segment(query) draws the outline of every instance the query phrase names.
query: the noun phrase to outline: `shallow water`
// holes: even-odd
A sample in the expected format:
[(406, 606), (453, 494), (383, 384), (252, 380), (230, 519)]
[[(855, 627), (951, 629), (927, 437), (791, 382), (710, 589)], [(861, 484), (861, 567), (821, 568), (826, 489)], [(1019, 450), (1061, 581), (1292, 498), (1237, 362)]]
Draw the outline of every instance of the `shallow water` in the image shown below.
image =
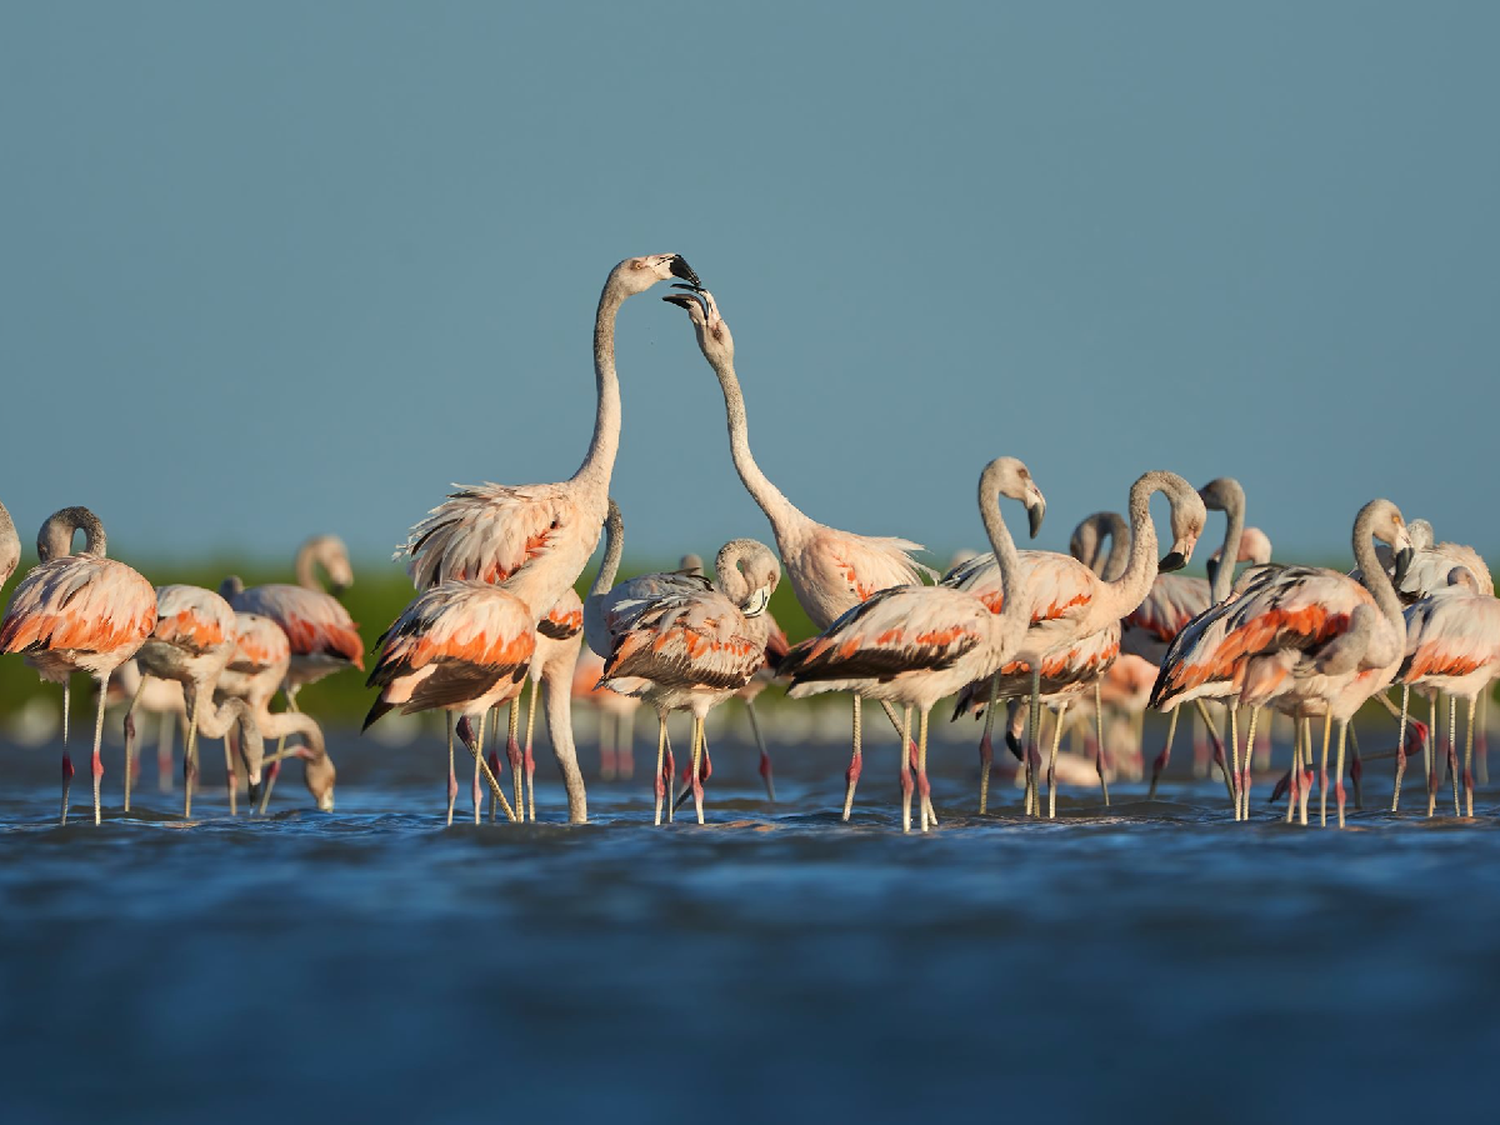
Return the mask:
[[(340, 738), (338, 812), (317, 814), (296, 778), (283, 778), (269, 818), (230, 820), (213, 764), (186, 828), (146, 762), (134, 815), (121, 815), (117, 750), (107, 761), (104, 826), (88, 824), (86, 785), (74, 784), (74, 823), (56, 827), (56, 752), (0, 749), (0, 1113), (4, 1120), (234, 1120), (324, 1112), (386, 1120), (494, 1120), (519, 1112), (639, 1119), (696, 1111), (718, 1119), (906, 1117), (957, 1111), (1194, 1112), (1225, 1121), (1310, 1109), (1380, 1113), (1475, 1104), (1500, 1041), (1494, 959), (1500, 926), (1500, 839), (1488, 791), (1473, 823), (1355, 812), (1346, 833), (1284, 827), (1258, 799), (1255, 824), (1233, 825), (1219, 784), (1175, 781), (1148, 805), (1142, 785), (1117, 785), (1107, 814), (1096, 794), (1064, 795), (1058, 823), (1023, 822), (1008, 784), (992, 817), (975, 818), (973, 749), (949, 746), (933, 754), (940, 831), (901, 837), (888, 762), (871, 750), (853, 826), (839, 824), (843, 762), (836, 748), (780, 751), (777, 806), (762, 801), (752, 753), (726, 743), (716, 754), (705, 828), (684, 820), (654, 831), (646, 783), (590, 784), (592, 826), (571, 829), (546, 751), (538, 769), (543, 825), (443, 825), (442, 747), (394, 750)], [(1387, 776), (1366, 779), (1371, 803), (1390, 789)]]

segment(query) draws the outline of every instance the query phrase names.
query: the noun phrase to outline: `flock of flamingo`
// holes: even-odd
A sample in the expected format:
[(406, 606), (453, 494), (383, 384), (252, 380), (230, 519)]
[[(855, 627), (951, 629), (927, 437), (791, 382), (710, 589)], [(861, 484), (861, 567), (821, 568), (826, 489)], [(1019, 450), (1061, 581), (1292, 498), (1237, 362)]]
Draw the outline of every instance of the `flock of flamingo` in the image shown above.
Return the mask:
[[(1444, 765), (1452, 775), (1454, 809), (1472, 817), (1475, 708), (1500, 670), (1500, 608), (1487, 567), (1471, 548), (1436, 541), (1424, 520), (1408, 523), (1390, 500), (1371, 499), (1353, 520), (1354, 572), (1272, 563), (1267, 538), (1245, 524), (1245, 492), (1229, 477), (1196, 489), (1173, 472), (1147, 472), (1129, 487), (1127, 514), (1098, 513), (1078, 525), (1071, 554), (1016, 549), (1000, 500), (1023, 505), (1034, 538), (1047, 506), (1029, 467), (1011, 456), (992, 459), (978, 476), (978, 514), (991, 548), (940, 576), (914, 559), (919, 543), (834, 529), (805, 515), (763, 474), (752, 454), (730, 332), (711, 294), (679, 254), (626, 258), (607, 275), (593, 332), (597, 404), (592, 440), (579, 471), (560, 484), (461, 487), (419, 521), (399, 549), (418, 594), (380, 637), (367, 684), (378, 691), (364, 727), (390, 712), (446, 711), (448, 720), (447, 823), (456, 805), (455, 735), (473, 757), (476, 822), (483, 784), (512, 821), (536, 820), (532, 747), (538, 690), (574, 823), (587, 820), (587, 796), (573, 741), (571, 707), (583, 641), (603, 663), (583, 666), (622, 724), (639, 701), (656, 710), (655, 824), (692, 796), (699, 824), (710, 766), (705, 716), (735, 695), (750, 701), (773, 675), (789, 681), (791, 698), (840, 691), (851, 694), (852, 746), (842, 813), (849, 820), (863, 766), (863, 700), (878, 700), (897, 734), (902, 830), (937, 826), (927, 768), (929, 714), (942, 699), (957, 696), (957, 713), (983, 713), (979, 812), (988, 811), (994, 712), (1005, 703), (1004, 741), (1025, 770), (1024, 815), (1056, 817), (1058, 747), (1065, 713), (1092, 690), (1097, 723), (1105, 690), (1171, 714), (1167, 743), (1152, 765), (1151, 796), (1168, 758), (1181, 706), (1222, 707), (1229, 722), (1218, 756), (1235, 820), (1250, 818), (1251, 748), (1264, 709), (1293, 719), (1294, 745), (1285, 818), (1305, 824), (1315, 779), (1327, 824), (1328, 754), (1336, 726), (1336, 823), (1345, 825), (1345, 757), (1353, 716), (1369, 700), (1382, 702), (1398, 721), (1395, 812), (1408, 753), (1421, 745), (1432, 816)], [(299, 687), (364, 662), (364, 643), (335, 594), (352, 579), (346, 552), (331, 536), (310, 541), (297, 556), (298, 584), (159, 587), (107, 554), (104, 527), (86, 507), (55, 512), (38, 533), (39, 564), (19, 581), (0, 622), (0, 653), (16, 653), (64, 691), (62, 821), (68, 818), (67, 691), (72, 672), (85, 672), (99, 683), (92, 761), (94, 823), (100, 823), (101, 745), (110, 676), (127, 666), (125, 809), (129, 811), (135, 714), (161, 686), (177, 684), (188, 721), (183, 817), (191, 816), (200, 736), (224, 739), (231, 813), (239, 775), (263, 811), (281, 759), (298, 759), (317, 806), (332, 809), (335, 773), (320, 725), (297, 706)], [(692, 558), (680, 570), (617, 581), (624, 522), (608, 492), (622, 425), (613, 328), (623, 302), (669, 280), (668, 302), (685, 310), (724, 395), (733, 465), (770, 523), (777, 551), (752, 539), (733, 539), (718, 552), (711, 581)], [(766, 607), (784, 572), (818, 635), (790, 647)], [(1205, 581), (1169, 573), (1189, 562), (1211, 510), (1226, 513), (1225, 535)], [(509, 799), (498, 755), (484, 755), (486, 716), (508, 704)], [(693, 730), (680, 800), (666, 716), (688, 710)], [(0, 505), (0, 584), (16, 570), (21, 548), (10, 515)], [(1148, 503), (1157, 491), (1169, 498), (1171, 543), (1162, 559)], [(574, 589), (603, 534), (605, 558), (585, 600)], [(606, 774), (629, 749), (629, 728), (603, 747)], [(1468, 703), (1463, 767), (1457, 763), (1457, 701)], [(1408, 718), (1411, 691), (1429, 699), (1428, 723)], [(1095, 759), (1106, 805), (1109, 800), (1102, 724)], [(1449, 698), (1447, 756), (1438, 736), (1441, 695)], [(773, 797), (770, 763), (752, 710), (768, 794)], [(1056, 713), (1044, 768), (1042, 709)], [(520, 732), (520, 696), (532, 684), (524, 744)], [(1320, 767), (1314, 776), (1315, 719), (1322, 719)]]

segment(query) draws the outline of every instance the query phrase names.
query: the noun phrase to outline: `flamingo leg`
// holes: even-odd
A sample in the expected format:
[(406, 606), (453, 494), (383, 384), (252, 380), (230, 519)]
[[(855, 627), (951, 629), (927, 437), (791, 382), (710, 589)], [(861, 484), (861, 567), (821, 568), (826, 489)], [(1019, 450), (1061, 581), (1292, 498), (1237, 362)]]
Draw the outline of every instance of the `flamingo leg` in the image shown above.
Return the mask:
[(1048, 765), (1048, 786), (1049, 792), (1048, 819), (1056, 819), (1056, 764), (1064, 721), (1064, 717), (1069, 705), (1068, 701), (1064, 699), (1059, 708), (1054, 726)]
[(1473, 818), (1473, 796), (1474, 780), (1472, 770), (1474, 743), (1474, 731), (1477, 697), (1471, 696), (1468, 702), (1466, 744), (1463, 771), (1466, 817)]
[(524, 783), (523, 779), (524, 759), (519, 739), (520, 721), (519, 698), (510, 702), (508, 713), (507, 756), (511, 766), (514, 798), (517, 809), (524, 809)]
[(231, 733), (227, 732), (222, 741), (226, 766), (226, 782), (230, 815), (235, 818), (238, 814), (237, 805), (237, 777), (233, 754), (231, 748)]
[(1448, 748), (1447, 761), (1451, 777), (1455, 818), (1461, 815), (1459, 788), (1460, 783), (1456, 740), (1457, 696), (1450, 693), (1449, 698)]
[[(531, 681), (531, 689), (528, 708), (525, 741), (523, 753), (526, 787), (526, 807), (528, 820), (536, 821), (534, 797), (534, 783), (535, 763), (533, 753), (533, 739), (535, 727), (537, 698), (540, 688), (540, 680), (536, 679)], [(521, 805), (518, 798), (518, 810)]]
[(264, 772), (264, 783), (261, 794), (258, 811), (259, 815), (266, 816), (270, 797), (277, 778), (281, 770), (280, 761), (270, 760)]
[(1486, 684), (1479, 695), (1477, 702), (1477, 733), (1475, 745), (1477, 766), (1476, 770), (1477, 778), (1480, 784), (1488, 784), (1487, 755), (1487, 712), (1490, 700), (1490, 685)]
[[(1040, 727), (1041, 723), (1040, 684), (1041, 663), (1039, 659), (1034, 661), (1030, 671), (1030, 687), (1028, 733), (1028, 763), (1034, 755), (1039, 763)], [(1034, 809), (1035, 815), (1040, 816), (1040, 780), (1037, 769), (1033, 767), (1029, 771), (1029, 780), (1031, 791), (1027, 802), (1029, 814)]]
[(198, 735), (197, 699), (192, 699), (188, 701), (189, 719), (189, 729), (184, 751), (184, 820), (190, 817), (193, 792), (198, 775), (197, 749)]
[(174, 785), (172, 770), (173, 733), (178, 718), (169, 712), (163, 712), (160, 716), (157, 750), (158, 776), (158, 791), (163, 792), (171, 792)]
[(928, 815), (931, 806), (930, 797), (930, 785), (927, 773), (927, 745), (930, 708), (923, 708), (920, 713), (919, 726), (919, 743), (917, 773), (917, 789), (921, 799), (921, 830), (926, 833), (931, 827), (935, 827), (935, 820)]
[(446, 713), (447, 731), (448, 769), (446, 822), (448, 826), (452, 825), (458, 788), (455, 770), (454, 743), (454, 717), (451, 711)]
[(1326, 816), (1328, 789), (1328, 776), (1327, 767), (1332, 725), (1331, 711), (1325, 711), (1325, 726), (1319, 772), (1320, 818), (1320, 827), (1326, 827)]
[(1241, 811), (1239, 819), (1246, 821), (1250, 819), (1250, 800), (1252, 760), (1259, 711), (1260, 707), (1251, 707), (1246, 737), (1242, 779), (1239, 788)]
[(132, 749), (136, 733), (135, 712), (146, 682), (146, 678), (143, 673), (127, 709), (123, 723), (125, 746), (125, 770), (124, 811), (129, 814), (131, 799)]
[(1428, 817), (1430, 818), (1435, 814), (1436, 786), (1436, 741), (1438, 730), (1438, 716), (1435, 692), (1429, 699), (1429, 725), (1427, 735), (1424, 739), (1424, 763), (1427, 772), (1428, 790)]
[(841, 819), (846, 823), (850, 819), (855, 791), (862, 769), (861, 729), (862, 721), (862, 696), (856, 693), (852, 696), (853, 702), (852, 735), (852, 750), (850, 764), (846, 772), (846, 795)]
[(1201, 699), (1194, 699), (1194, 704), (1200, 719), (1214, 748), (1213, 760), (1220, 767), (1221, 775), (1225, 781), (1227, 794), (1233, 804), (1235, 795), (1234, 780), (1230, 772), (1221, 736), (1214, 720)]
[(675, 819), (676, 799), (675, 757), (673, 753), (669, 729), (666, 736), (666, 775), (668, 800), (667, 809), (667, 823), (673, 823)]
[(899, 755), (900, 761), (899, 777), (902, 796), (902, 824), (904, 833), (909, 833), (911, 826), (911, 804), (913, 789), (913, 783), (910, 770), (910, 758), (906, 748), (910, 739), (911, 717), (911, 709), (908, 705), (904, 712)]
[[(1398, 812), (1402, 783), (1406, 767), (1405, 734), (1409, 702), (1410, 688), (1408, 684), (1402, 684), (1402, 701), (1399, 719), (1395, 774), (1391, 810), (1393, 814)], [(1383, 692), (1379, 695), (1383, 699)]]
[[(496, 777), (484, 759), (482, 738), (473, 737), (473, 730), (469, 731), (468, 735), (464, 734), (464, 727), (460, 727), (460, 736), (465, 746), (480, 765), (484, 779), (492, 794), (492, 803), (498, 803), (505, 812), (509, 821), (513, 822), (517, 820), (516, 813), (511, 807)], [(451, 788), (456, 798), (456, 782)], [(481, 714), (481, 726), (483, 721)]]
[(980, 778), (979, 815), (986, 815), (990, 778), (993, 756), (992, 732), (998, 685), (998, 672), (991, 677), (985, 713), (984, 727), (979, 749), (981, 777)]
[(1171, 749), (1180, 713), (1180, 708), (1174, 708), (1170, 713), (1168, 734), (1163, 749), (1153, 762), (1152, 775), (1148, 792), (1148, 800), (1155, 800), (1159, 781), (1161, 775), (1169, 761)]
[(1234, 809), (1236, 822), (1240, 819), (1241, 803), (1238, 790), (1240, 779), (1240, 750), (1238, 730), (1238, 714), (1237, 697), (1231, 695), (1227, 704), (1229, 718), (1231, 773), (1230, 795)]
[(667, 734), (664, 714), (658, 713), (659, 727), (657, 762), (654, 784), (655, 798), (655, 814), (654, 825), (660, 826), (662, 822), (662, 807), (666, 792), (666, 783), (664, 777), (664, 758)]
[(703, 750), (703, 717), (695, 714), (693, 720), (690, 762), (691, 766), (691, 787), (694, 799), (698, 825), (704, 825), (702, 782), (700, 774)]
[(1293, 823), (1294, 813), (1298, 800), (1299, 785), (1301, 777), (1301, 758), (1303, 746), (1301, 722), (1293, 717), (1293, 728), (1294, 742), (1292, 762), (1288, 783), (1288, 803), (1284, 823), (1289, 824)]
[(1096, 677), (1093, 688), (1095, 707), (1096, 745), (1096, 764), (1106, 809), (1110, 806), (1110, 798), (1106, 768), (1104, 742), (1103, 712), (1101, 690), (1101, 680)]
[(101, 823), (101, 781), (104, 771), (102, 763), (101, 751), (105, 712), (107, 675), (98, 683), (98, 700), (91, 770), (93, 778), (93, 805), (95, 826)]
[(774, 804), (776, 800), (774, 784), (772, 763), (758, 719), (753, 700), (745, 699), (746, 709), (760, 756), (759, 771), (765, 785), (768, 801)]
[[(899, 734), (901, 730), (901, 724), (896, 715), (893, 705), (888, 701), (881, 701), (882, 708), (895, 731)], [(918, 752), (918, 748), (915, 741), (908, 739), (907, 744), (907, 751), (910, 762), (910, 768), (915, 769)], [(935, 824), (937, 819), (929, 797), (925, 802), (925, 813), (930, 822)]]
[[(483, 801), (481, 784), (483, 753), (475, 756), (474, 770), (471, 785), (471, 803), (473, 822), (476, 826), (482, 823), (481, 815)], [(484, 746), (487, 712), (480, 714), (476, 741), (481, 750)]]
[(1345, 743), (1348, 730), (1348, 720), (1340, 720), (1339, 727), (1339, 734), (1335, 770), (1335, 793), (1339, 828), (1345, 828), (1345, 790), (1344, 781)]
[(74, 775), (74, 769), (67, 748), (69, 724), (70, 698), (70, 684), (66, 678), (63, 685), (62, 730), (63, 745), (62, 768), (62, 791), (60, 824), (65, 825), (68, 817), (71, 780)]
[(1312, 744), (1311, 721), (1307, 718), (1302, 718), (1303, 736), (1302, 772), (1299, 793), (1299, 824), (1305, 828), (1308, 824), (1307, 808), (1311, 791), (1311, 756)]

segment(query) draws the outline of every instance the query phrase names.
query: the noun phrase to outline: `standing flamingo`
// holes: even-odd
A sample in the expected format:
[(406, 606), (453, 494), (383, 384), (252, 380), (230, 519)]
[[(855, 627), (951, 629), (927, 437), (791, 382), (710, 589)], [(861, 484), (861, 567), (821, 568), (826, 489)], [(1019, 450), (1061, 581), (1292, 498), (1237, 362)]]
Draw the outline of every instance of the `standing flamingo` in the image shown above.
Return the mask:
[[(606, 512), (608, 490), (619, 441), (621, 422), (620, 390), (615, 361), (615, 321), (624, 301), (673, 276), (697, 286), (698, 277), (680, 254), (661, 254), (625, 259), (610, 270), (597, 305), (593, 342), (597, 402), (593, 435), (584, 461), (569, 480), (554, 484), (462, 486), (414, 526), (393, 557), (407, 559), (407, 569), (419, 591), (448, 579), (475, 579), (496, 584), (526, 570), (540, 573), (535, 608), (540, 616), (574, 585), (597, 546)], [(573, 754), (569, 762), (559, 755), (568, 792), (570, 821), (579, 824), (586, 815), (583, 781)], [(546, 710), (553, 746), (572, 748), (571, 710), (560, 701)]]
[[(703, 289), (694, 295), (676, 294), (662, 299), (686, 309), (693, 324), (700, 350), (717, 376), (724, 397), (733, 463), (742, 483), (769, 520), (786, 573), (798, 601), (816, 629), (825, 630), (850, 609), (884, 588), (917, 584), (934, 572), (912, 559), (911, 552), (925, 550), (920, 544), (898, 538), (862, 536), (820, 524), (802, 512), (767, 478), (754, 459), (749, 445), (746, 409), (734, 366), (734, 340), (710, 293)], [(855, 790), (862, 770), (861, 729), (861, 695), (855, 691), (851, 763), (847, 772), (843, 819), (850, 818)], [(894, 726), (898, 721), (886, 702), (887, 714)]]
[(264, 787), (260, 795), (260, 812), (264, 815), (282, 755), (296, 757), (304, 763), (304, 783), (321, 811), (334, 811), (336, 771), (326, 751), (326, 741), (319, 724), (309, 715), (295, 711), (271, 712), (268, 705), (282, 685), (291, 663), (290, 643), (283, 629), (272, 619), (256, 614), (241, 612), (235, 614), (235, 647), (225, 669), (219, 678), (216, 696), (244, 700), (263, 735), (283, 740), (290, 736), (299, 736), (303, 743), (290, 750), (282, 750), (268, 758)]
[[(1398, 582), (1412, 556), (1408, 533), (1398, 507), (1381, 498), (1364, 505), (1356, 519), (1352, 538), (1354, 553), (1364, 575), (1363, 584), (1335, 570), (1295, 566), (1263, 571), (1239, 597), (1212, 607), (1183, 629), (1170, 648), (1153, 692), (1152, 705), (1168, 711), (1196, 693), (1216, 691), (1239, 696), (1241, 703), (1252, 707), (1252, 730), (1259, 709), (1271, 704), (1297, 720), (1320, 716), (1325, 720), (1321, 770), (1325, 778), (1331, 723), (1339, 722), (1336, 795), (1340, 828), (1344, 823), (1344, 750), (1348, 722), (1360, 705), (1392, 682), (1405, 650), (1405, 620), (1392, 581), (1378, 563), (1374, 539), (1386, 541), (1395, 557)], [(1326, 779), (1321, 820), (1326, 824)], [(1293, 777), (1300, 777), (1300, 764), (1294, 760)], [(1302, 820), (1306, 823), (1304, 790)]]
[[(1115, 625), (1144, 599), (1159, 570), (1174, 570), (1186, 565), (1207, 520), (1203, 501), (1187, 482), (1174, 472), (1154, 471), (1141, 475), (1130, 488), (1128, 511), (1132, 535), (1129, 560), (1124, 571), (1112, 581), (1105, 581), (1077, 559), (1053, 552), (1030, 551), (1020, 553), (1021, 576), (1017, 587), (1027, 603), (1030, 626), (1010, 660), (1026, 665), (1030, 673), (1029, 744), (1026, 759), (1030, 775), (1026, 808), (1036, 808), (1035, 771), (1029, 767), (1036, 761), (1043, 664), (1047, 658)], [(992, 612), (1001, 612), (1007, 595), (992, 553), (977, 557), (946, 575), (942, 584), (980, 598)], [(1160, 490), (1171, 502), (1172, 551), (1157, 564), (1157, 539), (1149, 508), (1150, 497)], [(1000, 698), (997, 682), (992, 699)], [(982, 770), (982, 790), (988, 781)]]
[[(66, 749), (70, 674), (77, 670), (90, 674), (98, 683), (98, 704), (92, 761), (94, 822), (100, 824), (100, 781), (104, 772), (100, 755), (108, 680), (111, 672), (140, 649), (156, 624), (156, 596), (152, 585), (134, 569), (106, 557), (106, 538), (102, 522), (85, 507), (69, 507), (53, 514), (41, 527), (37, 543), (39, 562), (16, 587), (0, 623), (0, 653), (23, 653), (44, 680), (63, 684), (63, 777), (61, 823), (66, 823), (73, 766)], [(73, 536), (82, 529), (86, 541), (80, 554), (71, 554)]]
[[(1435, 698), (1438, 693), (1447, 693), (1450, 703), (1450, 746), (1454, 740), (1456, 703), (1459, 698), (1467, 700), (1467, 739), (1463, 770), (1466, 816), (1473, 817), (1473, 772), (1474, 729), (1477, 699), (1500, 672), (1500, 602), (1493, 594), (1483, 592), (1480, 580), (1464, 566), (1452, 568), (1448, 584), (1405, 609), (1405, 651), (1397, 677), (1403, 688), (1411, 688)], [(1405, 763), (1398, 741), (1398, 764), (1392, 807), (1398, 808), (1401, 778)], [(1433, 798), (1429, 797), (1429, 816)]]
[[(224, 738), (234, 724), (254, 725), (255, 719), (241, 701), (221, 709), (215, 705), (213, 695), (218, 680), (235, 649), (235, 613), (223, 598), (209, 590), (189, 585), (170, 585), (157, 588), (157, 621), (154, 629), (135, 657), (143, 675), (136, 689), (136, 698), (151, 678), (176, 681), (182, 685), (190, 724), (184, 751), (184, 817), (190, 817), (193, 790), (198, 775), (197, 742), (200, 734), (213, 738)], [(131, 751), (135, 733), (135, 696), (125, 717), (126, 768), (125, 809), (129, 811)], [(261, 780), (261, 761), (245, 760), (251, 800), (256, 798)], [(231, 815), (235, 814), (235, 769), (226, 743), (226, 769)]]
[[(917, 785), (921, 831), (927, 831), (931, 820), (926, 797), (930, 792), (926, 763), (928, 720), (932, 706), (970, 682), (987, 679), (1004, 664), (1027, 630), (1029, 603), (1017, 596), (998, 612), (992, 612), (982, 601), (952, 587), (908, 585), (885, 589), (850, 609), (819, 635), (792, 648), (781, 668), (793, 678), (789, 696), (795, 698), (830, 691), (848, 690), (905, 706), (900, 759), (903, 831), (910, 831), (912, 790), (908, 751), (912, 707), (919, 709)], [(1021, 500), (1028, 510), (1032, 536), (1040, 529), (1046, 502), (1024, 464), (1013, 457), (1000, 457), (987, 464), (979, 479), (978, 502), (1003, 587), (1014, 591), (1022, 580), (1019, 558), (1000, 511), (999, 496)]]

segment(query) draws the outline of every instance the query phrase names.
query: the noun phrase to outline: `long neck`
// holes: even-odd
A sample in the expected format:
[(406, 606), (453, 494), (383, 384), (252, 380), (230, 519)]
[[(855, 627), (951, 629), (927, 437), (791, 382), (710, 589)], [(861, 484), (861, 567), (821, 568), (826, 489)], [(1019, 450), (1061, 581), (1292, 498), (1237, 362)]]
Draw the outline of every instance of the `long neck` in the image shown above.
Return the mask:
[(1107, 522), (1107, 527), (1110, 539), (1110, 549), (1101, 574), (1106, 581), (1114, 581), (1123, 574), (1128, 564), (1131, 541), (1130, 529), (1123, 518), (1117, 513), (1109, 512)]
[(21, 547), (18, 535), (11, 517), (4, 505), (0, 503), (0, 583), (4, 582), (14, 570), (19, 561)]
[(85, 544), (79, 554), (106, 557), (107, 540), (102, 523), (94, 513), (83, 507), (69, 507), (52, 515), (43, 526), (38, 537), (38, 553), (44, 557), (53, 558), (71, 555), (73, 535), (81, 529), (85, 535)]
[(626, 296), (612, 276), (602, 291), (597, 309), (594, 336), (594, 358), (597, 397), (596, 418), (592, 438), (586, 457), (573, 479), (587, 481), (607, 491), (618, 448), (621, 423), (621, 402), (615, 363), (615, 325), (617, 313)]
[(1158, 471), (1147, 473), (1137, 480), (1130, 490), (1128, 513), (1131, 531), (1131, 547), (1129, 561), (1123, 573), (1106, 584), (1119, 605), (1129, 606), (1126, 613), (1138, 606), (1149, 591), (1158, 571), (1158, 541), (1151, 517), (1149, 504), (1152, 493), (1166, 490), (1167, 474)]
[(317, 579), (315, 571), (315, 552), (312, 543), (304, 543), (298, 552), (295, 563), (295, 572), (298, 585), (307, 589), (322, 591), (322, 587)]
[(1243, 489), (1233, 489), (1225, 509), (1227, 517), (1225, 533), (1220, 552), (1220, 564), (1214, 575), (1211, 587), (1211, 601), (1216, 605), (1227, 598), (1231, 590), (1245, 524), (1245, 505)]
[(1029, 623), (1030, 608), (1025, 599), (1019, 595), (1021, 578), (1020, 561), (1014, 542), (1004, 522), (1000, 508), (998, 482), (990, 480), (990, 473), (981, 475), (979, 496), (982, 519), (999, 568), (1004, 596), (1002, 610), (996, 622), (1000, 636), (1005, 638), (1018, 637)]
[(709, 359), (721, 385), (725, 403), (732, 458), (738, 474), (743, 484), (771, 523), (778, 540), (798, 525), (810, 522), (765, 475), (756, 462), (749, 446), (747, 416), (742, 393), (732, 363), (721, 359)]
[(1390, 579), (1377, 556), (1372, 528), (1376, 514), (1372, 505), (1367, 505), (1360, 512), (1355, 522), (1352, 539), (1352, 547), (1362, 575), (1361, 581), (1374, 598), (1385, 617), (1404, 637), (1405, 625), (1403, 609)]
[(587, 597), (591, 599), (603, 594), (611, 589), (615, 580), (623, 551), (623, 524), (617, 511), (612, 508), (605, 524), (606, 549), (599, 571), (589, 589)]

